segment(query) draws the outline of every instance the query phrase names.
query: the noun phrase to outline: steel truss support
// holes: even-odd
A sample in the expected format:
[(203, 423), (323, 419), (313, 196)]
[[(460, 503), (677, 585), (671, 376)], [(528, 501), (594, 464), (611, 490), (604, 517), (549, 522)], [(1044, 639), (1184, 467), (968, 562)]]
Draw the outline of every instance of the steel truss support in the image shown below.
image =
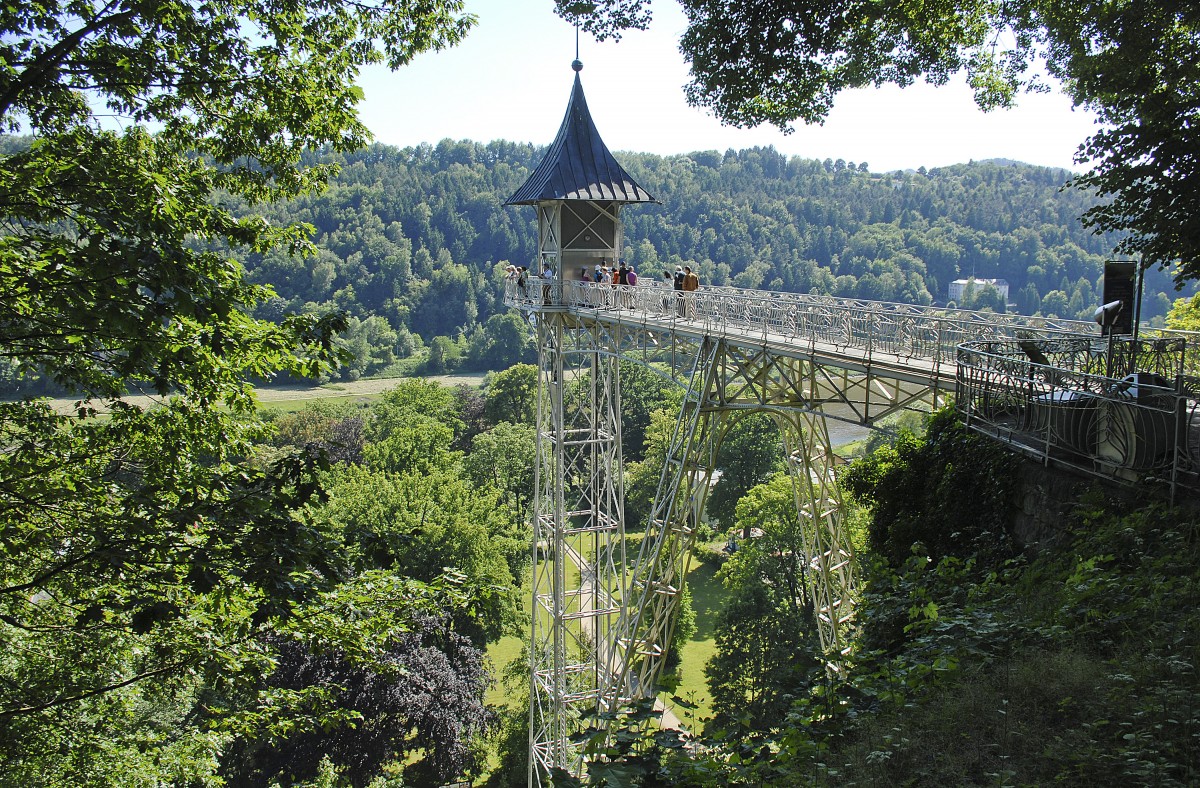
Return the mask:
[(771, 410), (771, 415), (781, 432), (801, 528), (803, 550), (815, 577), (812, 589), (815, 601), (816, 621), (822, 647), (827, 657), (827, 664), (832, 671), (841, 671), (843, 658), (848, 653), (847, 630), (853, 614), (853, 549), (842, 521), (842, 503), (834, 471), (834, 459), (825, 418), (808, 410)]
[[(801, 525), (805, 559), (810, 569), (818, 632), (830, 671), (841, 670), (853, 608), (853, 552), (845, 531), (826, 423), (826, 408), (852, 412), (854, 420), (868, 421), (933, 395), (937, 390), (875, 378), (869, 371), (849, 375), (787, 349), (603, 323), (547, 310), (538, 316), (539, 362), (531, 684), (530, 785), (543, 785), (554, 767), (580, 774), (585, 754), (570, 741), (573, 734), (596, 723), (590, 711), (615, 712), (635, 700), (654, 697), (673, 635), (697, 526), (710, 487), (721, 443), (735, 421), (750, 412), (766, 412), (780, 428)], [(687, 386), (637, 560), (625, 555), (621, 455), (619, 358), (656, 366)]]
[(625, 574), (619, 368), (615, 356), (601, 352), (602, 337), (597, 332), (566, 325), (563, 314), (542, 313), (537, 328), (539, 346), (532, 595), (529, 784), (544, 785), (552, 768), (578, 769), (578, 754), (569, 739), (598, 700), (600, 688), (612, 682), (610, 671), (614, 624), (623, 606), (622, 589), (627, 585)]
[(653, 696), (677, 622), (678, 605), (687, 573), (695, 532), (710, 483), (722, 429), (722, 412), (706, 407), (707, 393), (712, 389), (719, 343), (705, 341), (698, 351), (682, 406), (664, 464), (646, 532), (631, 578), (632, 584), (627, 595), (629, 603), (618, 622), (611, 683), (605, 688), (601, 709), (610, 712), (636, 699)]
[(840, 669), (853, 608), (853, 550), (842, 526), (841, 508), (825, 418), (811, 396), (820, 373), (810, 362), (764, 352), (751, 354), (718, 340), (708, 340), (700, 348), (660, 481), (649, 526), (632, 575), (629, 604), (617, 625), (617, 660), (611, 672), (614, 683), (604, 691), (603, 709), (613, 710), (639, 698), (652, 696), (661, 675), (677, 619), (678, 605), (688, 568), (696, 527), (708, 493), (721, 442), (734, 422), (748, 412), (768, 412), (780, 429), (801, 524), (806, 559), (813, 570), (818, 632), (831, 671)]

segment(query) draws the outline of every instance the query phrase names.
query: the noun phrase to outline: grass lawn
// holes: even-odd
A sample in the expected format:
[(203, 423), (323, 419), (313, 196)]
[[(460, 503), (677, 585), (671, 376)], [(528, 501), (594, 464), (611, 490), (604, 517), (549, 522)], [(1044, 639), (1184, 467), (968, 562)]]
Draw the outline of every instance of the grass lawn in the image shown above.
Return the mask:
[[(716, 617), (723, 604), (726, 591), (715, 576), (715, 568), (694, 560), (687, 579), (696, 613), (696, 634), (680, 648), (681, 660), (676, 672), (679, 682), (673, 693), (664, 693), (663, 700), (671, 704), (673, 710), (689, 729), (694, 730), (700, 727), (697, 723), (711, 716), (711, 701), (704, 675), (704, 667), (715, 652), (715, 642), (713, 633)], [(671, 702), (671, 694), (697, 705), (697, 709), (689, 709)]]
[(485, 695), (485, 704), (492, 706), (508, 706), (508, 692), (501, 680), (510, 663), (519, 656), (528, 636), (505, 636), (495, 642), (488, 644), (486, 655), (491, 662), (491, 670), (495, 681)]

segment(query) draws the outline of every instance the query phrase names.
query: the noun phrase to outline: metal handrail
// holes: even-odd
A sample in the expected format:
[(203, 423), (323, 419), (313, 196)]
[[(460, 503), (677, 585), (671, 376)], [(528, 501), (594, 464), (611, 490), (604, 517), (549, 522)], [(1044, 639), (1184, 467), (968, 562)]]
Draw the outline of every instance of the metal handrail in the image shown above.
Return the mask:
[[(1134, 471), (1169, 473), (1174, 487), (1200, 475), (1200, 444), (1189, 425), (1200, 424), (1200, 375), (1194, 334), (1164, 330), (1146, 331), (1140, 340), (1099, 337), (1096, 325), (1090, 322), (728, 287), (705, 287), (693, 292), (678, 291), (658, 280), (627, 286), (532, 277), (521, 290), (516, 280), (505, 281), (506, 304), (530, 311), (555, 309), (611, 315), (615, 318), (745, 340), (782, 343), (803, 350), (841, 353), (863, 363), (882, 356), (899, 362), (930, 362), (938, 376), (955, 371), (958, 406), (970, 425), (1046, 457), (1058, 453), (1085, 470), (1117, 478)], [(1088, 397), (1088, 408), (1105, 401), (1105, 420), (1087, 422), (1081, 434), (1063, 434), (1057, 408), (1075, 397)], [(1171, 381), (1170, 403), (1161, 397), (1131, 402), (1121, 393), (1124, 376), (1136, 370)], [(1155, 424), (1150, 438), (1126, 424), (1124, 437), (1116, 437), (1115, 414), (1139, 424)]]
[(515, 279), (505, 282), (505, 301), (510, 306), (535, 310), (550, 308), (604, 311), (633, 320), (640, 318), (684, 324), (707, 333), (751, 339), (772, 339), (860, 352), (868, 357), (877, 352), (900, 358), (953, 363), (958, 345), (975, 339), (1095, 333), (1096, 325), (1087, 322), (825, 296), (727, 287), (705, 287), (693, 292), (678, 291), (657, 281), (630, 286), (531, 277), (522, 292)]
[(1197, 423), (1198, 407), (1195, 379), (1183, 373), (1188, 343), (1180, 337), (1136, 340), (1076, 337), (1022, 341), (977, 341), (960, 346), (957, 362), (956, 405), (969, 427), (988, 434), (1041, 459), (1070, 466), (1092, 475), (1127, 482), (1137, 481), (1148, 474), (1167, 482), (1171, 488), (1200, 488), (1200, 451), (1192, 425)]

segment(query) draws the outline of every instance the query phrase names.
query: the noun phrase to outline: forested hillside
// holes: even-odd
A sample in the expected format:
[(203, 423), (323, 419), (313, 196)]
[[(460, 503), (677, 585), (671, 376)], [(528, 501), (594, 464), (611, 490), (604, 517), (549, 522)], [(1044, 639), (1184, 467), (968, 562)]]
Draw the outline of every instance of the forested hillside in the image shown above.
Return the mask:
[[(871, 173), (865, 163), (789, 159), (770, 148), (671, 156), (624, 153), (620, 161), (663, 204), (626, 210), (626, 259), (645, 272), (681, 262), (697, 263), (703, 282), (919, 303), (945, 302), (948, 283), (959, 277), (1004, 278), (1010, 283), (1010, 301), (1023, 313), (1089, 318), (1101, 298), (1098, 281), (1115, 240), (1086, 232), (1076, 219), (1093, 202), (1087, 195), (1065, 186), (1068, 172), (1019, 164), (982, 162), (918, 172)], [(448, 141), (401, 150), (380, 144), (354, 154), (324, 157), (341, 165), (341, 173), (327, 191), (273, 207), (272, 222), (310, 222), (321, 252), (304, 260), (277, 252), (247, 260), (253, 280), (273, 284), (280, 298), (265, 306), (263, 316), (336, 307), (352, 314), (349, 342), (359, 357), (347, 371), (352, 376), (375, 373), (441, 335), (437, 364), (497, 368), (521, 359), (521, 348), (493, 348), (488, 337), (513, 333), (513, 326), (481, 327), (501, 310), (498, 268), (503, 262), (530, 263), (537, 249), (533, 211), (503, 205), (540, 159), (542, 148), (500, 141), (486, 144)], [(1151, 272), (1147, 283), (1146, 318), (1164, 314), (1174, 297), (1165, 273)], [(972, 306), (1003, 308), (986, 289)]]
[[(683, 263), (693, 263), (703, 283), (927, 304), (947, 302), (947, 284), (959, 277), (1002, 278), (1010, 284), (1009, 304), (1019, 312), (1088, 319), (1101, 299), (1101, 272), (1116, 240), (1086, 231), (1076, 218), (1095, 202), (1087, 195), (1068, 186), (1068, 172), (1007, 162), (980, 162), (912, 172), (872, 173), (866, 163), (787, 158), (770, 148), (670, 156), (623, 153), (620, 161), (662, 203), (625, 210), (625, 258), (644, 273)], [(256, 316), (280, 322), (287, 313), (346, 312), (349, 324), (340, 341), (349, 359), (337, 374), (347, 378), (393, 373), (499, 369), (533, 357), (526, 329), (501, 303), (500, 273), (505, 263), (530, 264), (537, 250), (534, 212), (502, 205), (539, 162), (543, 149), (525, 143), (448, 141), (402, 149), (379, 144), (353, 153), (310, 154), (308, 164), (337, 164), (341, 171), (327, 190), (256, 209), (274, 224), (309, 223), (318, 252), (304, 258), (281, 247), (243, 257), (252, 282), (272, 285), (278, 296), (260, 305)], [(1166, 271), (1147, 274), (1144, 319), (1164, 316), (1175, 297)], [(991, 288), (980, 288), (963, 307), (1002, 309), (1006, 306)], [(0, 368), (8, 392), (30, 391), (29, 380)], [(253, 212), (240, 198), (225, 195), (226, 206), (244, 215)], [(0, 138), (1, 151), (22, 150), (25, 139)]]

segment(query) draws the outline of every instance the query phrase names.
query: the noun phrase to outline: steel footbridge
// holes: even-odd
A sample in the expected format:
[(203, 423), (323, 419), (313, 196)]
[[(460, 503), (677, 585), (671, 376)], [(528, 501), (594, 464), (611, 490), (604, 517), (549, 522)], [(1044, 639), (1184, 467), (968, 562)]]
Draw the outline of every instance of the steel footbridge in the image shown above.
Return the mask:
[[(554, 767), (578, 772), (587, 754), (571, 737), (602, 715), (654, 695), (673, 633), (690, 554), (723, 437), (738, 419), (751, 412), (767, 413), (779, 428), (802, 527), (805, 559), (811, 569), (817, 627), (830, 671), (837, 671), (846, 651), (854, 601), (854, 553), (845, 532), (826, 419), (872, 425), (901, 410), (938, 408), (957, 393), (977, 417), (993, 392), (974, 375), (980, 353), (1003, 346), (1039, 353), (1065, 344), (1098, 362), (1113, 350), (1089, 323), (784, 293), (711, 287), (688, 293), (657, 285), (626, 286), (534, 278), (507, 282), (506, 302), (526, 315), (536, 332), (539, 355), (531, 632), (531, 783), (540, 784)], [(620, 362), (640, 363), (678, 384), (683, 395), (648, 523), (624, 522)], [(646, 533), (635, 553), (625, 542), (626, 526)], [(1025, 354), (1022, 369), (1035, 370), (1042, 366)], [(1142, 355), (1148, 357), (1152, 344), (1179, 340), (1147, 340)]]

